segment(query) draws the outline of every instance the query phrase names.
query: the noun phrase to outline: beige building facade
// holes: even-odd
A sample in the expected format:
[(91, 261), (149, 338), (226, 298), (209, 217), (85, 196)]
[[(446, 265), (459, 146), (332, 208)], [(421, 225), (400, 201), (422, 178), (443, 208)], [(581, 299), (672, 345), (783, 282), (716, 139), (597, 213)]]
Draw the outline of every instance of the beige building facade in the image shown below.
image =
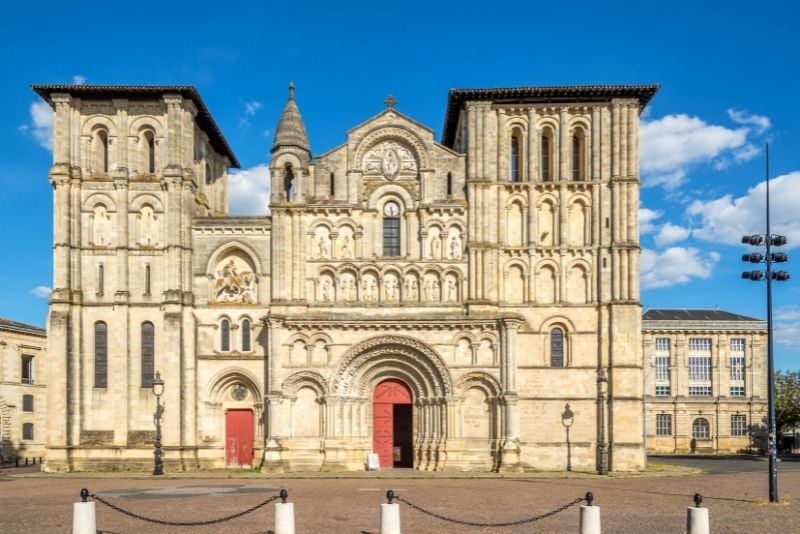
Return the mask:
[(47, 342), (45, 329), (5, 319), (0, 317), (0, 463), (27, 459), (32, 462), (45, 456), (45, 446), (47, 434), (47, 390), (46, 386), (47, 350)]
[(643, 315), (643, 349), (645, 373), (646, 444), (649, 453), (729, 453), (757, 451), (764, 448), (766, 432), (767, 404), (767, 322), (721, 310), (649, 309)]
[(606, 459), (610, 470), (640, 470), (645, 462), (638, 219), (639, 175), (638, 118), (658, 86), (533, 87), (450, 91), (442, 137), (398, 111), (390, 98), (382, 112), (349, 130), (342, 145), (313, 155), (292, 87), (270, 151), (271, 213), (262, 217), (227, 216), (227, 169), (239, 164), (197, 92), (192, 87), (34, 86), (54, 110), (54, 163), (49, 173), (55, 196), (54, 281), (49, 317), (50, 391), (47, 471), (148, 469), (152, 464), (154, 397), (150, 389), (155, 370), (165, 379), (163, 427), (166, 471), (249, 466), (271, 471), (364, 469), (369, 453), (377, 453), (381, 468), (518, 471), (526, 469), (599, 469)]

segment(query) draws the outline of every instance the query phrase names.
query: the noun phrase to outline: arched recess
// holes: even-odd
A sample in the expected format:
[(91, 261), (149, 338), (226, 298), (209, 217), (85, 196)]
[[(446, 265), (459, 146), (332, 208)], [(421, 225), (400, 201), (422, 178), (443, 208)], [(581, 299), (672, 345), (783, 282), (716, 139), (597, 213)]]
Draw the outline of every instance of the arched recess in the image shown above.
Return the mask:
[(557, 244), (557, 234), (558, 230), (557, 221), (557, 209), (558, 203), (553, 198), (548, 196), (539, 202), (537, 206), (537, 225), (539, 234), (535, 240), (542, 246), (552, 246)]
[(588, 264), (582, 261), (575, 261), (570, 265), (567, 276), (567, 299), (569, 303), (583, 304), (589, 302), (589, 296), (591, 292), (589, 285), (590, 281), (590, 272)]
[(526, 229), (527, 209), (524, 202), (516, 199), (508, 203), (506, 207), (506, 228), (507, 236), (506, 241), (509, 246), (522, 246), (526, 240)]
[(394, 200), (400, 204), (403, 212), (414, 210), (414, 201), (411, 195), (407, 189), (401, 185), (390, 183), (386, 183), (372, 192), (367, 201), (368, 208), (382, 213), (383, 204), (390, 200)]
[(551, 304), (556, 302), (559, 294), (558, 277), (558, 270), (554, 262), (543, 262), (538, 265), (535, 278), (537, 302), (544, 304)]
[(116, 204), (110, 196), (104, 193), (99, 192), (90, 195), (82, 202), (82, 211), (87, 212), (91, 212), (97, 204), (103, 204), (105, 207), (107, 212), (111, 213), (116, 212)]
[(319, 439), (322, 435), (322, 429), (324, 425), (322, 405), (323, 399), (326, 392), (325, 379), (317, 373), (306, 371), (300, 371), (292, 375), (284, 381), (282, 389), (289, 397), (291, 402), (290, 407), (291, 422), (290, 422), (291, 436), (296, 439)]
[(209, 290), (208, 301), (214, 303), (256, 304), (259, 299), (258, 289), (260, 269), (260, 258), (252, 248), (240, 242), (234, 241), (224, 244), (212, 253), (207, 263), (206, 271), (209, 282)]
[(497, 454), (500, 444), (500, 433), (501, 407), (497, 400), (501, 391), (501, 387), (497, 379), (488, 373), (472, 372), (460, 378), (457, 383), (457, 389), (461, 394), (461, 418), (460, 433), (472, 462), (488, 467), (492, 467), (492, 459), (497, 458)]
[(502, 288), (503, 290), (503, 299), (506, 303), (515, 304), (521, 304), (525, 302), (525, 298), (528, 293), (528, 280), (529, 278), (525, 264), (518, 260), (512, 260), (506, 264), (503, 270), (504, 279)]
[(570, 246), (574, 246), (581, 247), (590, 242), (591, 225), (591, 214), (590, 203), (586, 197), (578, 196), (572, 200), (568, 207), (568, 216), (569, 242)]
[(419, 169), (425, 169), (429, 168), (429, 164), (424, 143), (416, 134), (407, 129), (399, 127), (380, 127), (365, 136), (356, 149), (354, 160), (354, 168), (359, 169), (363, 169), (364, 157), (373, 147), (384, 141), (393, 141), (398, 142), (411, 151), (416, 160)]

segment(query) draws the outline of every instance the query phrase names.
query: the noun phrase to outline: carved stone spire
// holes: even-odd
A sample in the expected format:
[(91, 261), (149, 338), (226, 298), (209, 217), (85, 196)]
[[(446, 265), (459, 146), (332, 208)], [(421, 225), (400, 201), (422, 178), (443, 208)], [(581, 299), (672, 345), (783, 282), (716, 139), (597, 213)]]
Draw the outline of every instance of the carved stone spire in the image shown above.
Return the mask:
[(288, 100), (277, 126), (273, 145), (271, 150), (272, 154), (281, 148), (298, 148), (310, 154), (310, 147), (305, 127), (295, 99), (295, 90), (293, 82), (290, 82)]

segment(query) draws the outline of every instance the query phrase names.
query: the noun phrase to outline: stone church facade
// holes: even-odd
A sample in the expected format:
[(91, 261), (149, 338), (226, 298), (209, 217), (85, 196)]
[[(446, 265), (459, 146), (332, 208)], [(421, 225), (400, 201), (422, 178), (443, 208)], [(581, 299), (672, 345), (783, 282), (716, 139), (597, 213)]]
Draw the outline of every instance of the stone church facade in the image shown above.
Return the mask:
[(377, 452), (382, 468), (410, 467), (422, 470), (470, 470), (581, 469), (641, 470), (645, 462), (638, 219), (639, 177), (638, 118), (658, 86), (531, 87), (450, 91), (441, 141), (432, 130), (397, 111), (391, 98), (382, 112), (349, 130), (342, 146), (313, 155), (292, 87), (271, 148), (271, 215), (260, 217), (227, 216), (227, 169), (239, 164), (198, 93), (190, 86), (34, 86), (54, 110), (54, 162), (48, 177), (54, 188), (54, 281), (48, 328), (49, 377), (47, 471), (150, 468), (156, 402), (150, 387), (156, 370), (165, 381), (163, 426), (166, 470), (253, 466), (269, 471), (364, 469), (368, 453)]

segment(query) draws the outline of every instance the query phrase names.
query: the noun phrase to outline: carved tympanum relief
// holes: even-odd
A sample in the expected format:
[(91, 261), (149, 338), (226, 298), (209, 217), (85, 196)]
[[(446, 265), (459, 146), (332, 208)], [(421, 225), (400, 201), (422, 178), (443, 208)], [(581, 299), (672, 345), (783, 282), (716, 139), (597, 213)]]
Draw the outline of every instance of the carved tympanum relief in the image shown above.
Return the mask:
[(212, 280), (211, 297), (212, 302), (227, 303), (255, 304), (257, 302), (256, 277), (252, 266), (243, 253), (233, 252), (223, 257), (218, 263), (213, 272)]
[(380, 175), (391, 181), (399, 176), (407, 176), (416, 177), (418, 168), (416, 160), (413, 153), (406, 147), (394, 140), (389, 140), (379, 143), (367, 152), (363, 160), (363, 168), (365, 175)]

